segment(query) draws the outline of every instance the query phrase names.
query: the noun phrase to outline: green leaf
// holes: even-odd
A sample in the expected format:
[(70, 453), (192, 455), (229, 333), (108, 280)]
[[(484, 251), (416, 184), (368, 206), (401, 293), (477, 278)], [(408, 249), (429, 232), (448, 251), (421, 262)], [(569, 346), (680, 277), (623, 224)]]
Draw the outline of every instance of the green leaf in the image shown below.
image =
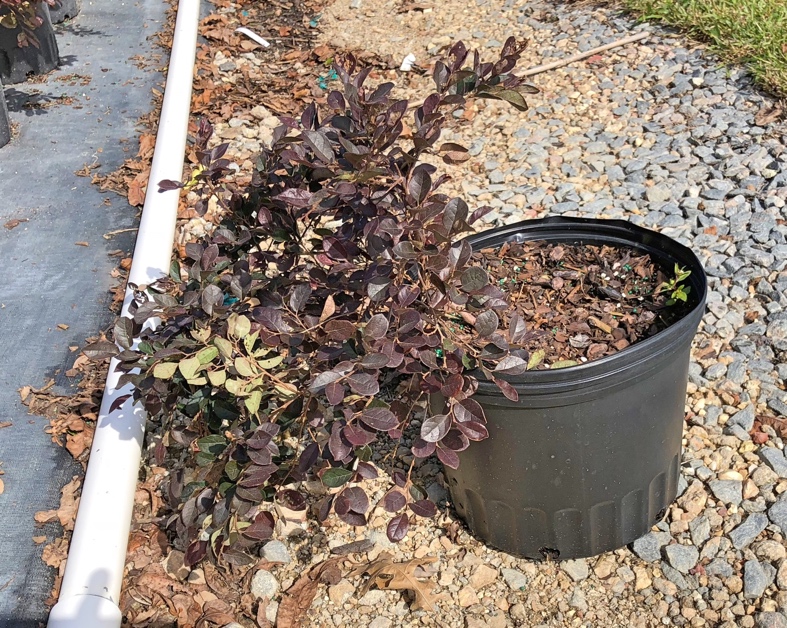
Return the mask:
[(233, 336), (239, 339), (243, 339), (249, 334), (251, 326), (249, 319), (242, 315), (232, 314), (228, 319), (228, 332)]
[(246, 407), (251, 414), (256, 416), (258, 413), (260, 405), (262, 398), (262, 393), (258, 390), (254, 390), (249, 397), (244, 400), (244, 403)]
[(579, 365), (579, 362), (572, 360), (560, 360), (550, 365), (550, 369), (558, 369), (570, 367)]
[(153, 371), (153, 376), (158, 379), (167, 380), (172, 378), (178, 369), (178, 364), (174, 362), (160, 362), (155, 365)]
[[(248, 335), (244, 338), (244, 346), (248, 354), (252, 354), (254, 346), (259, 336), (259, 332), (257, 331), (252, 334)], [(256, 355), (253, 357), (257, 357)]]
[(222, 386), (226, 381), (226, 370), (221, 370), (208, 372), (207, 375), (209, 380), (213, 386)]
[(337, 488), (347, 483), (353, 477), (354, 472), (341, 467), (339, 468), (332, 468), (325, 472), (322, 477), (322, 481), (324, 485), (330, 488)]
[(187, 384), (194, 386), (202, 386), (207, 384), (207, 379), (204, 377), (198, 377), (187, 380)]
[(198, 452), (195, 457), (195, 461), (198, 466), (203, 467), (208, 466), (214, 462), (216, 457), (212, 454), (203, 452)]
[(237, 357), (234, 361), (235, 368), (241, 376), (248, 377), (253, 377), (257, 374), (248, 358), (242, 357)]
[(227, 379), (224, 385), (226, 390), (231, 394), (239, 396), (244, 394), (244, 383), (243, 383), (236, 379)]
[(355, 448), (354, 452), (357, 458), (362, 461), (367, 462), (371, 459), (373, 452), (369, 445), (365, 445)]
[(233, 351), (233, 346), (231, 342), (224, 338), (220, 337), (215, 337), (213, 340), (214, 345), (218, 348), (224, 358), (231, 359)]
[(185, 379), (189, 380), (194, 378), (201, 364), (197, 357), (184, 358), (179, 362), (178, 367)]
[(138, 350), (148, 355), (154, 355), (155, 351), (152, 345), (145, 341), (143, 341), (138, 344)]
[(207, 347), (199, 351), (196, 356), (200, 364), (203, 365), (208, 364), (214, 360), (219, 355), (219, 351), (217, 347), (213, 346), (214, 347)]
[(284, 359), (284, 355), (276, 355), (274, 357), (262, 360), (258, 360), (256, 363), (258, 367), (266, 370), (271, 369), (277, 366), (282, 363)]
[(240, 475), (241, 469), (237, 462), (231, 459), (225, 466), (224, 470), (229, 479), (235, 481)]
[(210, 453), (214, 455), (219, 455), (227, 446), (227, 441), (223, 436), (216, 434), (212, 434), (196, 440), (199, 451), (206, 453)]
[(169, 273), (171, 279), (177, 283), (179, 283), (182, 281), (180, 273), (181, 270), (179, 262), (176, 259), (171, 262)]
[(527, 371), (535, 368), (542, 363), (545, 357), (545, 352), (542, 348), (533, 352), (530, 356), (527, 366)]
[(466, 369), (471, 370), (476, 367), (476, 363), (475, 359), (471, 356), (466, 353), (462, 355), (462, 364)]

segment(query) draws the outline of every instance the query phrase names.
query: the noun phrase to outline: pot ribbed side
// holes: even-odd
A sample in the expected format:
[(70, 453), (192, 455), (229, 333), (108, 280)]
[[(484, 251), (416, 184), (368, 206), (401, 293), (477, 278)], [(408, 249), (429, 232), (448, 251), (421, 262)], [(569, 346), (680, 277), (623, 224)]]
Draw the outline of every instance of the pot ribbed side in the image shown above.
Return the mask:
[(590, 505), (587, 509), (571, 508), (549, 511), (536, 508), (518, 508), (505, 501), (485, 498), (481, 492), (461, 487), (447, 469), (452, 503), (460, 516), (480, 539), (491, 546), (509, 553), (531, 559), (570, 559), (594, 556), (610, 549), (624, 546), (639, 538), (653, 525), (662, 519), (668, 507), (676, 497), (679, 472), (679, 456), (675, 455), (668, 470), (653, 477), (646, 488), (633, 490), (617, 499), (604, 501)]

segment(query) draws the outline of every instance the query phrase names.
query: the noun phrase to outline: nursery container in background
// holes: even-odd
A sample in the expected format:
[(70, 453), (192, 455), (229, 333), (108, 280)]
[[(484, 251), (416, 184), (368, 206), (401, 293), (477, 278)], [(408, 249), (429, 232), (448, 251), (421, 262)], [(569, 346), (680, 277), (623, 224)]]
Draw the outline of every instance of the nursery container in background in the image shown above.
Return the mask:
[(704, 310), (707, 278), (699, 261), (690, 249), (665, 236), (624, 221), (568, 218), (549, 218), (518, 223), (471, 236), (474, 250), (497, 247), (508, 241), (544, 240), (557, 243), (629, 246), (649, 254), (669, 275), (676, 264), (690, 271), (689, 312), (670, 327), (615, 354), (578, 366), (554, 370), (535, 370), (507, 379), (518, 390), (519, 402), (506, 399), (495, 385), (479, 375), (479, 390), (473, 398), (483, 406), (488, 420), (489, 438), (461, 452), (459, 469), (444, 468), (454, 506), (476, 536), (500, 550), (523, 557), (564, 559), (591, 556), (624, 546), (647, 533), (664, 515), (677, 493), (690, 347)]
[[(43, 22), (35, 31), (39, 46), (30, 45), (23, 47), (18, 46), (18, 37), (22, 27), (8, 28), (0, 26), (0, 81), (5, 84), (14, 84), (24, 82), (29, 76), (48, 73), (59, 65), (59, 54), (48, 6), (42, 2), (36, 8), (37, 13)], [(7, 9), (0, 9), (1, 17)]]
[(10, 141), (11, 133), (7, 107), (4, 95), (2, 84), (0, 82), (0, 147), (5, 146)]
[(78, 15), (80, 8), (81, 0), (58, 0), (58, 4), (54, 7), (49, 8), (51, 20), (53, 24), (58, 24), (70, 19), (74, 18)]

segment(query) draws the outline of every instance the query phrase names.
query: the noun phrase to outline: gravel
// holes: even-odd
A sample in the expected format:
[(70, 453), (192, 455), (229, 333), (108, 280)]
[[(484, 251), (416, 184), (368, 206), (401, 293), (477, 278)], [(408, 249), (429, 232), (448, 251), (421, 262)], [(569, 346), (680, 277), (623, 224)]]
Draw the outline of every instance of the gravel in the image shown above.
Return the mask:
[(668, 562), (674, 569), (684, 574), (688, 573), (697, 563), (699, 556), (699, 552), (696, 547), (689, 545), (670, 545), (665, 548), (664, 552)]
[(744, 548), (754, 541), (761, 532), (765, 529), (768, 524), (768, 518), (765, 514), (756, 513), (749, 516), (744, 522), (729, 533), (729, 537), (734, 547), (739, 550)]
[(587, 562), (583, 559), (579, 559), (575, 560), (570, 560), (561, 562), (561, 567), (565, 573), (569, 575), (574, 582), (579, 582), (587, 578), (589, 574), (589, 568)]
[(263, 546), (261, 556), (265, 559), (273, 563), (283, 563), (287, 564), (291, 562), (292, 558), (287, 547), (283, 542), (276, 540), (267, 543)]
[(280, 589), (280, 585), (276, 578), (268, 571), (263, 569), (256, 572), (253, 577), (251, 583), (251, 591), (254, 596), (261, 599), (270, 599), (274, 598)]

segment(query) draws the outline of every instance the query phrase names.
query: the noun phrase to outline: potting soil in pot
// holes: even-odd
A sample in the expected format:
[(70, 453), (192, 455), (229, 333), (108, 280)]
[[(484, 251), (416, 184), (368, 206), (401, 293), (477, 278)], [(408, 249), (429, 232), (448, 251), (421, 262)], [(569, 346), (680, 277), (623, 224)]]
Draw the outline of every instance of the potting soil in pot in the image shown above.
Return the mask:
[[(629, 247), (600, 246), (533, 241), (529, 242), (506, 242), (499, 248), (485, 248), (474, 254), (474, 261), (488, 272), (491, 283), (508, 292), (511, 306), (504, 316), (510, 317), (515, 313), (523, 318), (529, 332), (522, 344), (529, 351), (534, 368), (560, 368), (590, 361), (621, 351), (630, 345), (650, 337), (682, 318), (691, 307), (684, 301), (671, 299), (674, 287), (666, 284), (675, 278), (675, 269), (661, 269), (648, 255)], [(693, 296), (688, 290), (687, 299), (691, 305)], [(676, 281), (676, 287), (689, 283)]]

